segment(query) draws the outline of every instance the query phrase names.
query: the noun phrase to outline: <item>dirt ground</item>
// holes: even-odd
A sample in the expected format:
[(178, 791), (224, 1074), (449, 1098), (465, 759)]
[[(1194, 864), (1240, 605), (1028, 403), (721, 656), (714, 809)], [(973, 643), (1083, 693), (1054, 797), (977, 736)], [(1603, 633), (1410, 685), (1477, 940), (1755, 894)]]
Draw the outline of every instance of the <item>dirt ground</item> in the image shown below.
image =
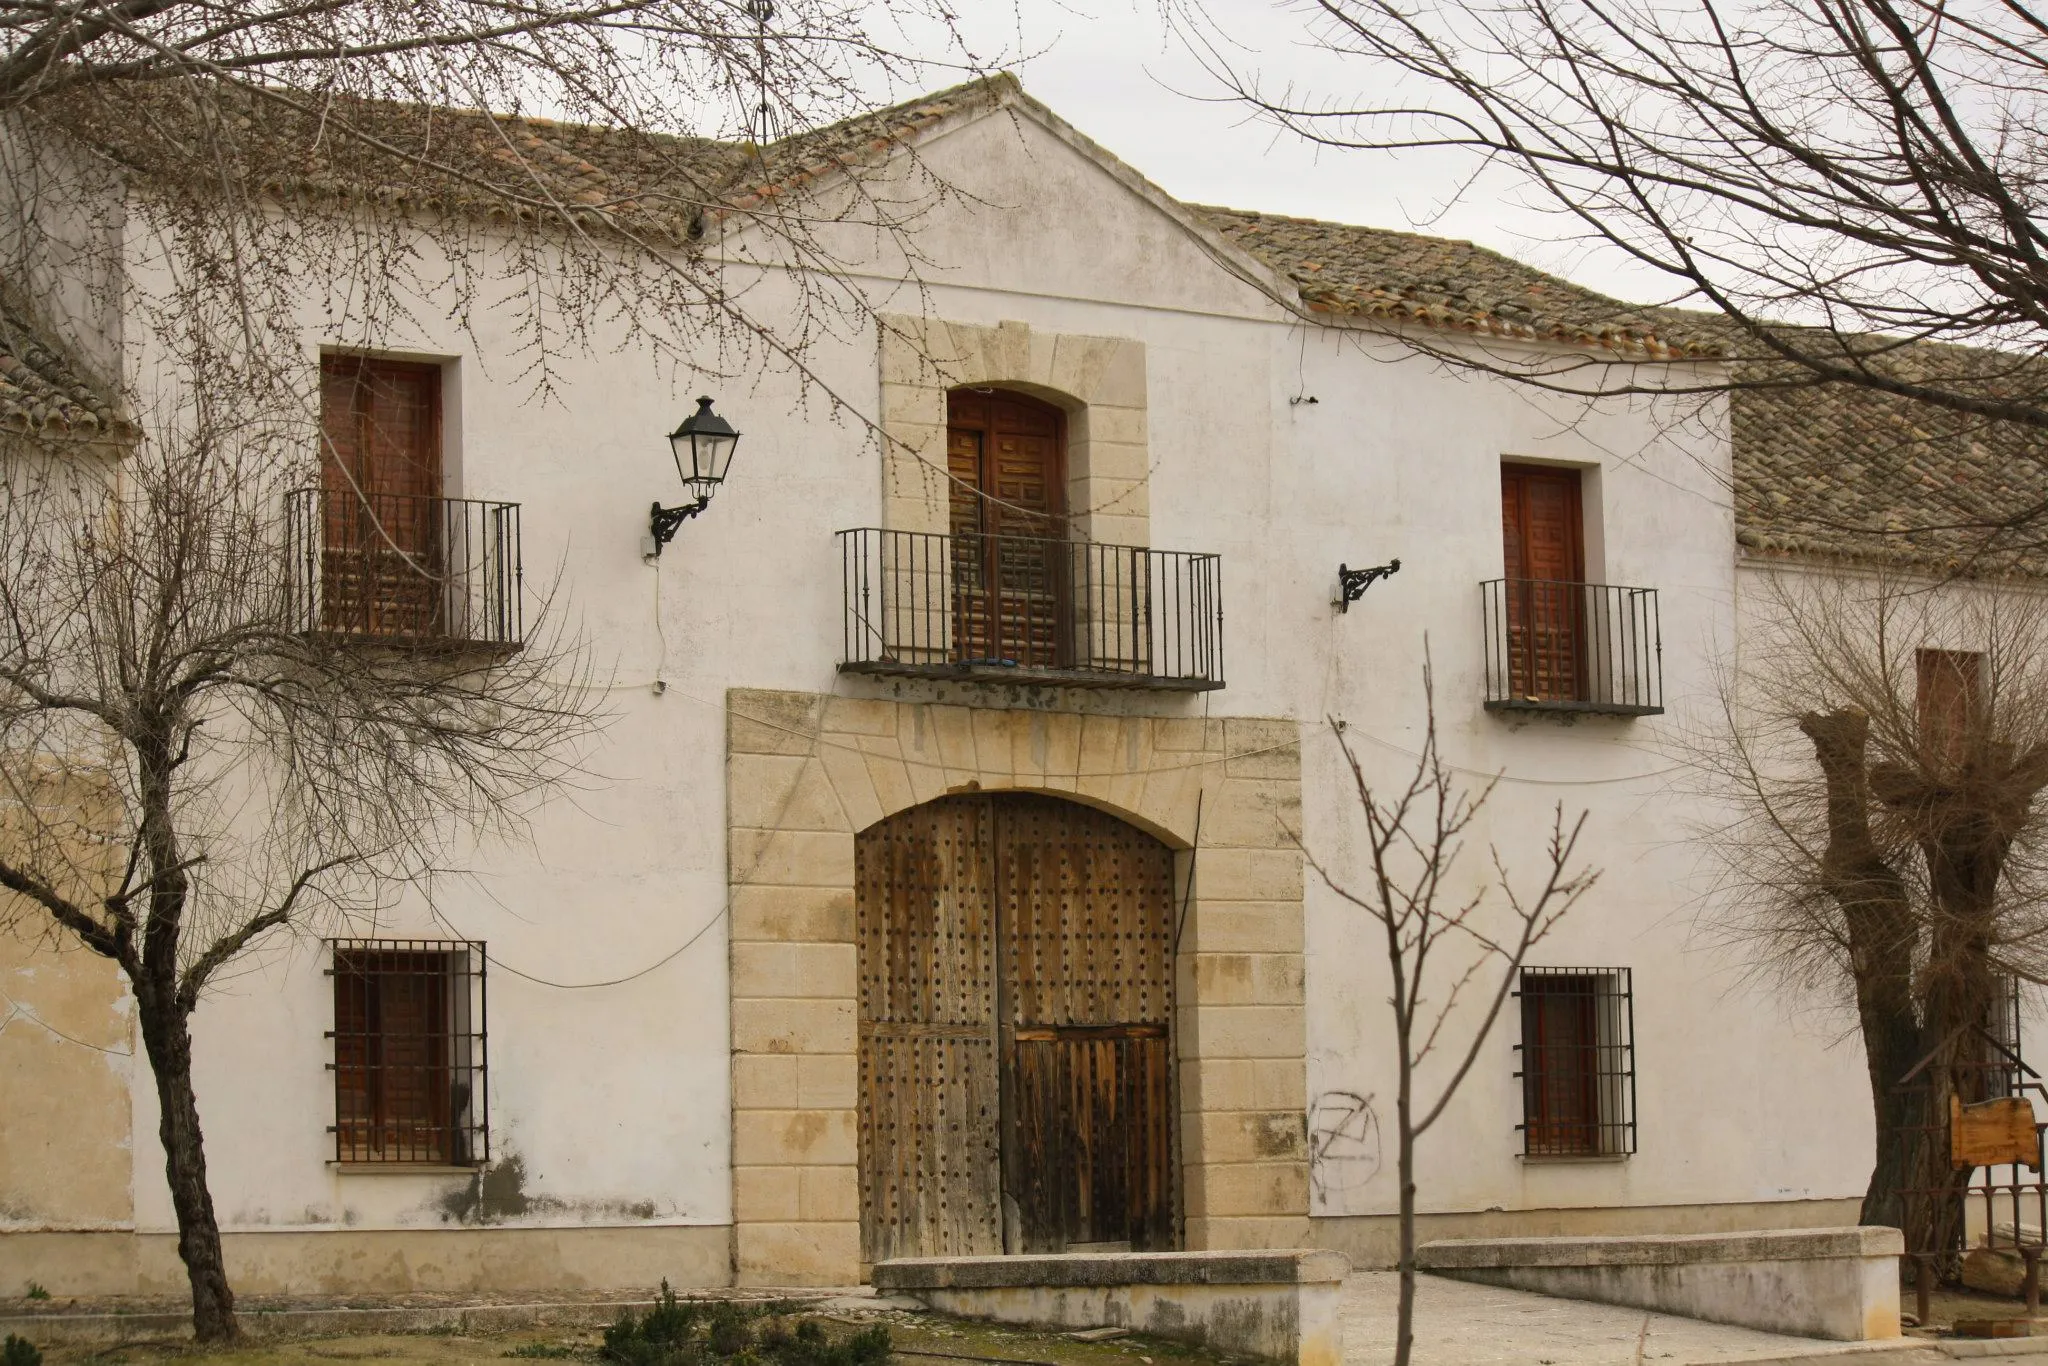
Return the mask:
[[(175, 1340), (132, 1342), (114, 1346), (50, 1346), (44, 1349), (44, 1366), (329, 1366), (338, 1362), (374, 1362), (381, 1366), (448, 1366), (457, 1363), (560, 1359), (597, 1362), (602, 1330), (575, 1328), (529, 1328), (488, 1335), (460, 1335), (453, 1333), (387, 1334), (262, 1340), (232, 1350), (206, 1350)], [(1175, 1343), (1135, 1335), (1103, 1342), (1079, 1342), (1065, 1335), (883, 1311), (816, 1315), (835, 1336), (879, 1321), (889, 1326), (895, 1351), (894, 1366), (962, 1366), (969, 1363), (1014, 1363), (1018, 1366), (1224, 1366), (1230, 1360)]]

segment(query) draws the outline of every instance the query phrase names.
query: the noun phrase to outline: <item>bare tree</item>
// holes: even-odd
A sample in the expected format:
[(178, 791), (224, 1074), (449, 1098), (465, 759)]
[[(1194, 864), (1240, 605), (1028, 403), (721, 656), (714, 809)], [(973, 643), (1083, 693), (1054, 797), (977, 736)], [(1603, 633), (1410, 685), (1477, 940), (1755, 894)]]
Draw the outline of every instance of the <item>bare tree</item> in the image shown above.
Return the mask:
[[(1, 914), (42, 924), (114, 962), (128, 981), (159, 1102), (165, 1166), (201, 1340), (233, 1339), (238, 1331), (211, 1200), (194, 1086), (190, 1019), (210, 985), (251, 949), (280, 935), (360, 927), (481, 840), (519, 835), (526, 803), (570, 777), (595, 722), (575, 646), (545, 622), (519, 651), (454, 648), (425, 634), (353, 634), (324, 627), (347, 583), (308, 584), (286, 544), (282, 494), (303, 480), (314, 449), (295, 409), (264, 423), (240, 401), (216, 408), (202, 382), (178, 406), (180, 421), (129, 451), (59, 450), (13, 438), (0, 471), (0, 862)], [(394, 584), (442, 594), (462, 569), (445, 562), (398, 571)]]
[[(1442, 1115), (1479, 1058), (1531, 952), (1596, 881), (1597, 872), (1572, 866), (1585, 813), (1569, 823), (1559, 805), (1547, 846), (1547, 872), (1534, 888), (1518, 893), (1498, 849), (1492, 850), (1490, 874), (1475, 879), (1460, 866), (1467, 835), (1493, 795), (1497, 779), (1470, 791), (1456, 781), (1439, 750), (1431, 672), (1424, 668), (1427, 721), (1417, 766), (1399, 788), (1380, 788), (1367, 777), (1340, 720), (1329, 721), (1351, 775), (1367, 834), (1366, 886), (1359, 888), (1310, 853), (1307, 861), (1335, 894), (1378, 926), (1390, 975), (1395, 1060), (1399, 1253), (1395, 1366), (1407, 1366), (1412, 1354), (1416, 1263), (1416, 1147)], [(1438, 1076), (1433, 1092), (1419, 1090), (1417, 1077), (1427, 1062)]]
[[(223, 5), (192, 0), (0, 0), (0, 323), (9, 350), (54, 349), (85, 379), (70, 423), (13, 412), (0, 472), (0, 885), (20, 895), (12, 906), (115, 961), (129, 980), (162, 1108), (166, 1165), (201, 1339), (233, 1338), (236, 1326), (206, 1179), (187, 1024), (210, 982), (266, 937), (376, 910), (483, 835), (517, 834), (521, 802), (562, 780), (592, 722), (572, 678), (579, 654), (548, 635), (491, 657), (347, 640), (324, 628), (322, 592), (288, 569), (282, 509), (289, 493), (323, 485), (318, 376), (307, 362), (310, 308), (323, 341), (376, 350), (443, 316), (473, 334), (485, 366), (522, 372), (537, 401), (560, 399), (554, 360), (568, 352), (625, 350), (672, 383), (780, 367), (841, 411), (807, 360), (815, 344), (876, 323), (842, 259), (848, 243), (917, 271), (916, 224), (950, 190), (920, 165), (905, 133), (936, 116), (920, 106), (876, 115), (886, 94), (939, 68), (974, 74), (943, 0), (346, 0)], [(363, 499), (362, 514), (400, 560), (405, 549)], [(441, 566), (410, 566), (436, 593)]]
[[(1984, 428), (2048, 429), (2048, 233), (2040, 215), (2048, 120), (2048, 11), (2013, 0), (1760, 0), (1740, 6), (1648, 0), (1309, 0), (1301, 6), (1313, 45), (1358, 67), (1360, 94), (1267, 83), (1197, 0), (1176, 0), (1180, 29), (1230, 92), (1279, 126), (1325, 148), (1468, 153), (1466, 190), (1505, 170), (1572, 234), (1670, 283), (1669, 300), (1709, 310), (1693, 314), (1612, 304), (1613, 350), (1547, 354), (1410, 339), (1447, 360), (1578, 393), (1667, 392), (1686, 383), (1662, 364), (1716, 351), (1742, 362), (1727, 384), (1768, 390), (1842, 384), (1900, 397), (1953, 420), (1943, 439), (1967, 441)], [(1627, 344), (1630, 337), (1670, 341), (1663, 350)]]
[(1714, 922), (1748, 952), (1760, 970), (1799, 987), (1826, 989), (1853, 1005), (1866, 1056), (1877, 1150), (1861, 1220), (1904, 1229), (1909, 1250), (1946, 1260), (1960, 1245), (1960, 1182), (1943, 1141), (1951, 1095), (1975, 1101), (1987, 1075), (2003, 1071), (1992, 1026), (2002, 980), (2048, 982), (2048, 875), (2038, 797), (2048, 782), (2048, 598), (2032, 583), (1916, 583), (1891, 573), (1814, 573), (1787, 567), (1764, 576), (1739, 665), (1723, 681), (1725, 728), (1697, 751), (1728, 819), (1709, 834), (1724, 876)]

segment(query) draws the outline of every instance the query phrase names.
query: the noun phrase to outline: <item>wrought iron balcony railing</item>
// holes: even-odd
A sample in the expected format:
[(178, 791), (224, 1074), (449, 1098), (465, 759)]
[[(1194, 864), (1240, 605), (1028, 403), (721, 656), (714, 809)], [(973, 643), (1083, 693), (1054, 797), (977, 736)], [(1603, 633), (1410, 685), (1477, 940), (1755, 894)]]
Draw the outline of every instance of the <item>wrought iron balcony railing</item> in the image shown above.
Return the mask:
[(286, 538), (291, 609), (301, 629), (367, 640), (422, 645), (515, 649), (523, 643), (521, 535), (519, 504), (405, 495), (339, 493), (317, 488), (297, 490), (287, 496)]
[(1042, 538), (918, 533), (867, 528), (839, 532), (843, 561), (845, 610), (844, 671), (1108, 687), (1205, 690), (1223, 687), (1220, 557), (1208, 554)]
[(1631, 716), (1662, 713), (1661, 630), (1656, 589), (1527, 579), (1498, 579), (1481, 584), (1486, 652), (1486, 705), (1487, 709), (1580, 712)]

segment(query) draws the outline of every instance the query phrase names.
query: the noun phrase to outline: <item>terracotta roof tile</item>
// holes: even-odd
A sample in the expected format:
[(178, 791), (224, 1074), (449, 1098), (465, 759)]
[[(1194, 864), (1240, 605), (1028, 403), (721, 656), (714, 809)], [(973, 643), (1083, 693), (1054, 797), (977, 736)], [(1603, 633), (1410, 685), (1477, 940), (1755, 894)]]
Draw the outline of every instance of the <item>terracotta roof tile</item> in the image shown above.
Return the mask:
[(1683, 313), (1623, 303), (1575, 285), (1470, 242), (1315, 220), (1210, 206), (1195, 206), (1196, 212), (1239, 247), (1273, 267), (1299, 288), (1303, 302), (1314, 311), (1518, 339), (1551, 341), (1659, 356), (1716, 354), (1719, 345)]
[(80, 375), (60, 350), (0, 293), (0, 430), (86, 438), (111, 437), (124, 439), (133, 433), (114, 403)]

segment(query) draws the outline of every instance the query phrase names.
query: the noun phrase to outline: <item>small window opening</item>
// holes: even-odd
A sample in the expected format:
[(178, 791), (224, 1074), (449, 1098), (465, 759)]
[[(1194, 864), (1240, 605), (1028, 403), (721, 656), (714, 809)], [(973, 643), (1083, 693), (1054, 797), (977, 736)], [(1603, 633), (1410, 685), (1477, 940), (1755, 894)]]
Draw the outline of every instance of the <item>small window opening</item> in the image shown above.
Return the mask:
[(333, 942), (334, 1029), (335, 1123), (335, 1161), (342, 1163), (468, 1166), (488, 1160), (483, 944), (470, 942), (378, 940)]
[(1636, 1149), (1630, 971), (1625, 968), (1529, 968), (1522, 969), (1518, 994), (1521, 1004), (1522, 1038), (1518, 1046), (1524, 1102), (1523, 1151), (1526, 1156), (1590, 1157), (1630, 1154)]

